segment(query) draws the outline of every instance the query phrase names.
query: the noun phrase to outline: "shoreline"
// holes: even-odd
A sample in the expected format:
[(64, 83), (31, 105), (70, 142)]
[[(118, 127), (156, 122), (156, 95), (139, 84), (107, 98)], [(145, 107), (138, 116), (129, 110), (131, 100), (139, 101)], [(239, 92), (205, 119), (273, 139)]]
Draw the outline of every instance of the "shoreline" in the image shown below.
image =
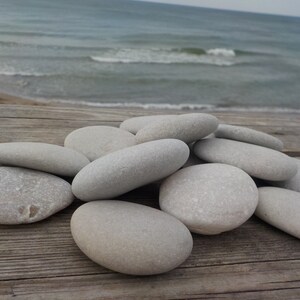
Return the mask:
[(0, 104), (21, 105), (43, 106), (76, 107), (96, 108), (135, 109), (139, 109), (147, 111), (150, 110), (164, 110), (183, 111), (228, 112), (255, 112), (264, 113), (262, 112), (271, 113), (293, 113), (300, 114), (300, 109), (279, 107), (267, 107), (247, 106), (243, 107), (237, 106), (216, 106), (208, 104), (180, 104), (158, 103), (150, 103), (146, 104), (142, 103), (116, 103), (94, 102), (73, 100), (53, 99), (31, 99), (12, 95), (0, 92)]

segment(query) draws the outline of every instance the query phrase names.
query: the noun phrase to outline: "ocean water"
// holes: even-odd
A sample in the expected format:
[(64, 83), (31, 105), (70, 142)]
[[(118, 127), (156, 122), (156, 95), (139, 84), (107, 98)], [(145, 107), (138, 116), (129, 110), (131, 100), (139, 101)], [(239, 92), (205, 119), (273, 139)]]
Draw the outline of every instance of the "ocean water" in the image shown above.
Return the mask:
[(0, 92), (37, 99), (72, 101), (86, 101), (103, 105), (131, 105), (144, 106), (167, 105), (175, 107), (239, 107), (300, 108), (300, 18), (253, 14), (170, 5), (139, 2), (123, 0), (0, 0)]

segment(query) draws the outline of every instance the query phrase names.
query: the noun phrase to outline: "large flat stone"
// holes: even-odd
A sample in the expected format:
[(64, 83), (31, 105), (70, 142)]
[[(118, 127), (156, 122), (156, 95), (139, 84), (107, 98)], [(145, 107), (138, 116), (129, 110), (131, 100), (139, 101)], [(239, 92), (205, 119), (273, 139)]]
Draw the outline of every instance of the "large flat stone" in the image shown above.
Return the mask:
[(218, 119), (212, 115), (200, 113), (192, 113), (190, 114), (185, 114), (177, 116), (168, 117), (161, 120), (152, 123), (138, 131), (136, 135), (136, 139), (137, 143), (141, 143), (154, 140), (170, 138), (178, 139), (183, 141), (186, 143), (191, 143), (199, 140), (209, 135), (214, 132), (217, 128), (218, 124)]
[(259, 190), (259, 200), (257, 208), (255, 212), (256, 216), (273, 226), (283, 231), (300, 239), (300, 193), (293, 191), (285, 189), (274, 187), (260, 187)]
[(250, 175), (261, 179), (279, 181), (290, 179), (292, 177), (296, 174), (297, 169), (292, 159), (286, 155), (278, 151), (256, 145), (224, 139), (214, 138), (202, 140), (196, 143), (193, 149), (195, 154), (201, 159), (209, 162), (229, 164), (242, 169)]
[(160, 188), (159, 200), (161, 209), (177, 218), (185, 224), (192, 232), (211, 235), (220, 233), (231, 230), (238, 227), (250, 218), (254, 212), (258, 201), (258, 193), (256, 185), (250, 176), (243, 171), (233, 166), (222, 164), (202, 164), (204, 165), (193, 166), (183, 169), (175, 173), (164, 181)]
[(70, 149), (56, 145), (43, 143), (27, 142), (15, 142), (11, 143), (0, 143), (0, 165), (23, 167), (51, 173), (62, 176), (74, 176), (85, 166), (89, 164), (89, 160), (82, 154), (72, 149)]
[(281, 140), (263, 132), (248, 128), (244, 127), (224, 124), (220, 124), (214, 135), (218, 138), (223, 138), (228, 139), (235, 140), (247, 143), (254, 144), (280, 151), (283, 149), (283, 144)]
[(86, 127), (80, 128), (70, 133), (66, 138), (64, 143), (65, 147), (73, 149), (83, 154), (91, 161), (101, 157), (107, 154), (124, 148), (132, 146), (136, 144), (135, 140), (135, 136), (127, 131), (118, 128), (107, 126), (90, 126)]
[(131, 118), (124, 121), (120, 124), (120, 128), (128, 131), (134, 134), (136, 134), (139, 130), (148, 125), (154, 122), (160, 121), (161, 120), (167, 117), (173, 116), (175, 115), (151, 115), (149, 116), (143, 116)]
[(284, 181), (274, 181), (270, 182), (271, 185), (283, 188), (292, 190), (298, 192), (300, 192), (300, 160), (296, 158), (292, 158), (297, 168), (297, 172), (296, 175), (289, 179)]
[(0, 167), (0, 204), (1, 208), (0, 213), (0, 224), (7, 224), (11, 225), (15, 224), (30, 223), (36, 222), (44, 219), (63, 209), (72, 203), (74, 197), (71, 191), (71, 186), (69, 183), (62, 179), (53, 175), (38, 171), (14, 167)]
[(80, 199), (84, 201), (88, 201), (113, 198), (139, 187), (161, 179), (171, 174), (184, 165), (188, 158), (189, 154), (189, 149), (187, 145), (181, 141), (173, 139), (166, 139), (164, 140), (154, 141), (130, 147), (108, 154), (96, 160), (81, 170), (73, 180), (72, 187), (73, 193)]
[(97, 201), (85, 204), (77, 209), (73, 215), (71, 221), (71, 229), (74, 240), (78, 246), (90, 259), (103, 266), (112, 270), (123, 273), (133, 275), (149, 275), (158, 274), (170, 271), (185, 261), (190, 254), (193, 246), (193, 241), (190, 233), (186, 227), (179, 221), (175, 218), (159, 210), (145, 206), (121, 201), (107, 200), (109, 201)]

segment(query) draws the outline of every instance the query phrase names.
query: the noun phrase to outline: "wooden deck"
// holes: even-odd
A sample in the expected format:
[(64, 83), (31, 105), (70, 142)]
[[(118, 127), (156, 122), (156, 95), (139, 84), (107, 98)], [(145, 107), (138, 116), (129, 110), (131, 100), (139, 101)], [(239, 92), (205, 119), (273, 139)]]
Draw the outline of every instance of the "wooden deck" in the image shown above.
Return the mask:
[[(0, 299), (85, 299), (183, 299), (295, 299), (300, 300), (300, 241), (270, 226), (254, 217), (238, 229), (218, 236), (208, 236), (194, 235), (194, 248), (191, 256), (182, 266), (164, 275), (145, 277), (135, 277), (118, 274), (97, 265), (82, 254), (75, 244), (71, 236), (69, 225), (71, 215), (82, 202), (76, 201), (70, 207), (46, 220), (35, 224), (18, 226), (0, 226)], [(62, 144), (65, 136), (74, 129), (89, 125), (106, 125), (117, 126), (120, 122), (129, 117), (163, 112), (127, 109), (107, 109), (80, 107), (41, 106), (1, 104), (0, 109), (0, 142), (27, 141), (38, 141), (58, 144)], [(285, 144), (285, 152), (293, 156), (300, 156), (300, 113), (212, 112), (222, 121), (231, 124), (243, 125), (275, 135), (282, 139)], [(150, 185), (130, 193), (121, 198), (136, 201), (156, 207), (158, 202), (158, 191), (156, 185)]]

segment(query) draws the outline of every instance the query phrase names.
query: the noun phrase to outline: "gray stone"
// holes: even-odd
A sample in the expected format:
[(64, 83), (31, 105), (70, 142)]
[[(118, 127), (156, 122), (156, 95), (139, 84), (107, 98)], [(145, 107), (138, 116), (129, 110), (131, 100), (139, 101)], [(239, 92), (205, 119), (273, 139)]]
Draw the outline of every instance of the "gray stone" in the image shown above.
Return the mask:
[(173, 217), (159, 210), (149, 207), (137, 204), (121, 201), (106, 200), (102, 201), (97, 201), (85, 204), (78, 208), (73, 215), (71, 221), (71, 230), (74, 239), (79, 248), (93, 261), (109, 269), (122, 273), (133, 275), (152, 275), (167, 272), (175, 268), (185, 261), (191, 253), (193, 242), (190, 232), (182, 223)]
[(264, 221), (277, 228), (283, 231), (300, 239), (300, 193), (293, 191), (285, 189), (274, 187), (260, 187), (259, 190), (259, 200), (255, 215)]
[(70, 205), (73, 201), (74, 197), (71, 191), (71, 185), (64, 180), (56, 176), (38, 171), (14, 167), (0, 167), (0, 203), (1, 207), (0, 214), (0, 224), (7, 224), (11, 225), (15, 224), (32, 223), (42, 220), (52, 215)]
[(219, 138), (223, 138), (228, 139), (235, 140), (247, 143), (259, 145), (265, 147), (271, 148), (275, 150), (282, 151), (283, 147), (282, 141), (268, 134), (252, 129), (244, 127), (228, 125), (226, 124), (220, 124), (214, 135)]
[(196, 165), (205, 164), (206, 162), (198, 158), (194, 153), (190, 152), (189, 158), (188, 159), (185, 164), (184, 164), (182, 168), (184, 168)]
[(241, 225), (251, 217), (255, 210), (258, 200), (258, 193), (256, 185), (250, 176), (243, 171), (233, 166), (222, 164), (204, 164), (186, 168), (177, 172), (165, 180), (160, 187), (159, 200), (161, 209), (166, 212), (172, 215), (184, 223), (192, 232), (210, 235), (217, 234), (234, 229)]
[(284, 181), (274, 181), (270, 182), (270, 184), (275, 186), (291, 190), (298, 192), (300, 192), (300, 160), (295, 158), (292, 158), (294, 162), (297, 167), (297, 174), (288, 180)]
[(241, 142), (224, 139), (213, 138), (211, 139), (207, 139), (197, 142), (194, 147), (194, 152), (199, 158), (209, 162), (223, 163), (235, 166), (242, 169), (250, 175), (261, 179), (277, 181), (286, 180), (292, 177), (296, 174), (297, 169), (291, 158), (284, 154), (275, 150), (259, 146)]
[(89, 163), (89, 160), (82, 154), (74, 150), (52, 144), (28, 142), (15, 142), (11, 143), (0, 143), (0, 165), (15, 166), (38, 170), (62, 176), (74, 176), (85, 166)]
[(189, 149), (187, 145), (181, 141), (173, 139), (166, 139), (142, 144), (116, 151), (94, 161), (80, 171), (74, 179), (72, 185), (73, 193), (80, 199), (84, 201), (89, 201), (103, 199), (107, 199), (118, 196), (139, 187), (161, 179), (171, 174), (184, 165), (189, 155)]
[(136, 135), (136, 139), (137, 143), (141, 143), (149, 141), (167, 138), (173, 138), (181, 140), (187, 143), (191, 143), (207, 136), (212, 133), (217, 129), (218, 123), (218, 119), (212, 115), (199, 113), (190, 113), (192, 114), (187, 114), (165, 118), (159, 121), (152, 123), (138, 131)]
[(182, 168), (184, 168), (192, 166), (206, 163), (206, 162), (200, 159), (193, 153), (193, 149), (194, 143), (193, 143), (189, 145), (188, 145), (190, 149), (190, 154), (188, 159), (185, 164), (184, 164)]
[(83, 154), (91, 161), (101, 157), (107, 154), (124, 148), (132, 146), (136, 144), (135, 140), (135, 136), (127, 131), (118, 128), (106, 126), (90, 126), (88, 127), (80, 128), (70, 133), (66, 138), (64, 143), (65, 147), (71, 148)]
[(173, 116), (175, 115), (152, 115), (150, 116), (143, 116), (131, 118), (124, 121), (120, 124), (120, 128), (128, 131), (134, 134), (136, 134), (139, 130), (148, 125), (154, 122), (156, 122), (161, 120), (167, 117)]

